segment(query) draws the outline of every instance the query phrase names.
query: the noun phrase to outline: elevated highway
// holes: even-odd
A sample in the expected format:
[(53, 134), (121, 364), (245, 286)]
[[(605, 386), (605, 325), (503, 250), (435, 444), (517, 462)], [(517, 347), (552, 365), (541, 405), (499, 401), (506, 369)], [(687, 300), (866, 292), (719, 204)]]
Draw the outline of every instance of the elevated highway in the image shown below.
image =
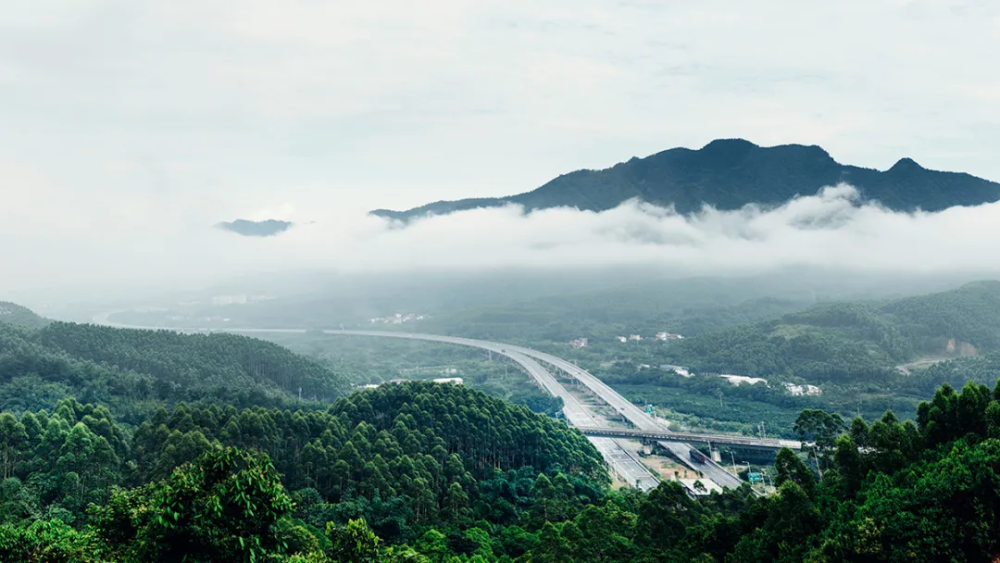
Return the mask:
[[(550, 372), (532, 358), (511, 350), (504, 353), (499, 352), (518, 364), (549, 393), (563, 400), (563, 412), (570, 424), (579, 429), (600, 427), (599, 423), (587, 412), (586, 408), (553, 377)], [(598, 450), (612, 469), (623, 481), (644, 491), (652, 490), (658, 483), (658, 479), (643, 465), (627, 451), (619, 445), (614, 437), (606, 436), (588, 435), (588, 439)]]
[(750, 449), (755, 449), (775, 451), (785, 447), (795, 450), (801, 450), (803, 444), (798, 441), (778, 439), (761, 439), (729, 435), (714, 435), (691, 433), (680, 433), (663, 430), (657, 431), (652, 431), (630, 428), (592, 427), (581, 427), (580, 430), (586, 435), (660, 442), (661, 441), (704, 444), (712, 446), (722, 445)]

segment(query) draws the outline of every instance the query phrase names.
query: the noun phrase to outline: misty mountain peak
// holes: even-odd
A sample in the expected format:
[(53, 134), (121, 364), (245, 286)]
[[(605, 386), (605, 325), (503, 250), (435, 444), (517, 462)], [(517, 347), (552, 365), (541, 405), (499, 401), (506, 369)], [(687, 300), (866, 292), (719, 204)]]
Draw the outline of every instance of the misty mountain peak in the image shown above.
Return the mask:
[(374, 215), (404, 222), (415, 217), (453, 213), (469, 209), (500, 206), (509, 202), (522, 205), (527, 211), (557, 207), (571, 207), (598, 212), (611, 209), (630, 199), (636, 199), (664, 207), (672, 206), (681, 214), (694, 213), (709, 205), (721, 210), (734, 210), (749, 204), (780, 205), (797, 196), (813, 195), (823, 188), (845, 182), (854, 186), (863, 196), (859, 203), (875, 199), (890, 209), (901, 211), (938, 211), (954, 206), (972, 206), (1000, 200), (1000, 184), (963, 174), (926, 170), (908, 157), (901, 159), (887, 172), (838, 163), (825, 149), (815, 145), (792, 144), (764, 147), (740, 138), (714, 140), (697, 150), (682, 148), (669, 149), (644, 158), (633, 158), (604, 170), (581, 170), (561, 175), (532, 191), (504, 198), (463, 200), (433, 203), (405, 211), (376, 210)]

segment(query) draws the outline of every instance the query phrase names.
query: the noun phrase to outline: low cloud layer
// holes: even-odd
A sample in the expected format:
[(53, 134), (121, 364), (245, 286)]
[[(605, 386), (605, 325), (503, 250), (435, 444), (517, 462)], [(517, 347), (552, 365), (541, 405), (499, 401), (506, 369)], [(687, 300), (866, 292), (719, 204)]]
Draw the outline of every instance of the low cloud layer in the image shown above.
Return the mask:
[(562, 208), (525, 213), (517, 206), (471, 211), (417, 220), (404, 229), (359, 211), (306, 214), (305, 209), (337, 209), (333, 204), (283, 206), (298, 226), (276, 237), (248, 238), (221, 232), (180, 213), (152, 213), (141, 216), (81, 217), (76, 221), (19, 232), (14, 221), (0, 228), (0, 235), (21, 244), (0, 247), (0, 263), (7, 264), (0, 289), (91, 284), (149, 284), (156, 287), (188, 288), (237, 275), (305, 269), (347, 272), (403, 272), (523, 267), (544, 269), (636, 265), (659, 266), (681, 274), (745, 273), (790, 266), (826, 266), (875, 272), (1000, 274), (1000, 252), (992, 242), (1000, 239), (1000, 204), (951, 209), (937, 213), (898, 213), (873, 204), (858, 205), (856, 189), (843, 184), (771, 209), (750, 206), (731, 212), (707, 208), (694, 216), (680, 216), (671, 210), (633, 201), (601, 213)]
[[(976, 0), (845, 0), (835, 4), (780, 0), (765, 3), (568, 0), (521, 2), (439, 0), (363, 2), (175, 0), (7, 0), (0, 12), (0, 270), (0, 290), (70, 286), (184, 288), (239, 274), (308, 267), (353, 271), (652, 263), (681, 271), (733, 271), (801, 263), (907, 270), (993, 267), (991, 242), (997, 233), (995, 205), (934, 215), (899, 215), (873, 207), (854, 208), (844, 190), (798, 201), (784, 208), (682, 217), (632, 203), (601, 214), (554, 209), (525, 216), (515, 207), (430, 219), (396, 231), (364, 212), (379, 207), (403, 209), (431, 201), (524, 193), (571, 169), (597, 168), (678, 146), (698, 147), (715, 138), (745, 138), (759, 144), (818, 143), (841, 162), (882, 169), (906, 155), (929, 167), (1000, 179), (1000, 82), (980, 62), (1000, 58), (1000, 6)], [(290, 221), (296, 226), (276, 237), (240, 237), (210, 226), (233, 218)]]

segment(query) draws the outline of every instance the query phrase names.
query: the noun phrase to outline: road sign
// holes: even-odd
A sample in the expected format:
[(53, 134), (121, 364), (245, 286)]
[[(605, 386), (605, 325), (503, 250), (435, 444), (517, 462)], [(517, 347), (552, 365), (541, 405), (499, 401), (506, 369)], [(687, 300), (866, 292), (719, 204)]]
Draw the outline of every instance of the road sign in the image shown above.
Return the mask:
[(758, 483), (763, 481), (763, 477), (761, 473), (756, 473), (752, 472), (748, 474), (748, 476), (749, 482), (754, 483)]

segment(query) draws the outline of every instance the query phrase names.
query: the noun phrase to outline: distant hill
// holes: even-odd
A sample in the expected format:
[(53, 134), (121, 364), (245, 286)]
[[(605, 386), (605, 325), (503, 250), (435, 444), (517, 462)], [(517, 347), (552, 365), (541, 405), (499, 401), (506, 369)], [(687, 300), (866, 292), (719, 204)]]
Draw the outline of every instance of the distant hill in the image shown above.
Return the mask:
[(678, 212), (686, 214), (697, 211), (706, 203), (723, 210), (737, 209), (751, 203), (776, 206), (798, 195), (813, 195), (823, 187), (845, 182), (857, 187), (865, 200), (876, 200), (894, 210), (909, 211), (916, 210), (937, 211), (954, 206), (972, 206), (1000, 200), (1000, 184), (966, 174), (927, 170), (909, 158), (902, 158), (886, 172), (840, 164), (819, 146), (789, 145), (761, 147), (742, 139), (715, 140), (699, 150), (675, 148), (644, 158), (635, 158), (603, 170), (580, 170), (563, 175), (532, 191), (504, 198), (481, 198), (437, 202), (404, 211), (372, 210), (373, 215), (404, 221), (428, 214), (440, 215), (469, 209), (500, 206), (510, 203), (523, 205), (527, 211), (563, 206), (595, 211), (611, 209), (632, 198), (664, 206), (674, 205)]
[(172, 332), (120, 329), (91, 325), (53, 322), (37, 330), (26, 330), (10, 324), (0, 323), (0, 408), (11, 410), (51, 409), (63, 398), (74, 397), (91, 402), (97, 401), (117, 412), (130, 414), (180, 402), (197, 403), (202, 402), (241, 407), (299, 405), (300, 400), (321, 403), (331, 402), (347, 393), (349, 386), (345, 377), (275, 344), (247, 337), (224, 334), (185, 335)]
[(19, 326), (30, 329), (38, 329), (47, 325), (50, 321), (38, 315), (29, 309), (25, 307), (9, 302), (0, 301), (0, 323), (5, 323)]
[(894, 366), (920, 358), (954, 358), (1000, 350), (1000, 280), (971, 283), (950, 291), (883, 302), (852, 302), (824, 304), (799, 312), (787, 314), (778, 319), (733, 327), (720, 331), (701, 335), (673, 344), (668, 352), (676, 362), (699, 371), (764, 376), (783, 374), (803, 377), (812, 381), (848, 381), (883, 377), (896, 371)]
[(275, 236), (284, 232), (293, 226), (293, 223), (285, 221), (275, 220), (253, 221), (240, 219), (230, 222), (220, 222), (215, 227), (244, 236), (263, 237)]

